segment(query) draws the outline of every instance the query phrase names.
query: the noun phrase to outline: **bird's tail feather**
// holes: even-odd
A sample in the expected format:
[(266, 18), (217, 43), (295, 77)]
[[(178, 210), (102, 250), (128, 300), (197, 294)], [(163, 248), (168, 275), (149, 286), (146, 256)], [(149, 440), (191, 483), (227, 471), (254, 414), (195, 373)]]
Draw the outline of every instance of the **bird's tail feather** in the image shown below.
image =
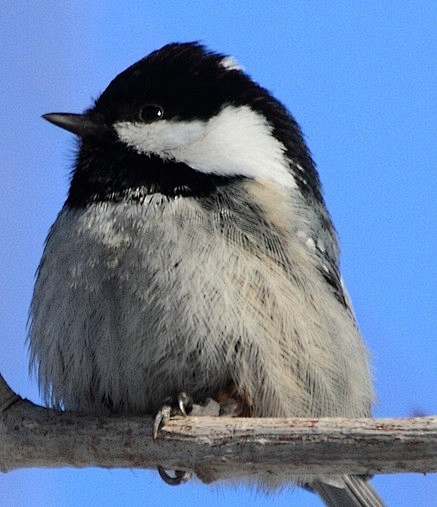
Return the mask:
[(356, 476), (343, 476), (344, 487), (336, 487), (322, 482), (312, 483), (311, 488), (318, 493), (328, 507), (384, 507), (384, 503), (374, 489), (364, 478)]

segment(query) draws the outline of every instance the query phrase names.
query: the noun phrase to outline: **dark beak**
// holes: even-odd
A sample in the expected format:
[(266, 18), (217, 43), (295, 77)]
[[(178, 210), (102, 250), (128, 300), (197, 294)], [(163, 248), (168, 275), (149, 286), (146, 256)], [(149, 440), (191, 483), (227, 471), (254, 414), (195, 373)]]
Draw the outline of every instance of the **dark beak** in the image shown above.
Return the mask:
[(73, 133), (81, 137), (101, 137), (110, 130), (108, 126), (91, 118), (85, 114), (59, 113), (50, 113), (42, 115), (44, 119), (57, 126)]

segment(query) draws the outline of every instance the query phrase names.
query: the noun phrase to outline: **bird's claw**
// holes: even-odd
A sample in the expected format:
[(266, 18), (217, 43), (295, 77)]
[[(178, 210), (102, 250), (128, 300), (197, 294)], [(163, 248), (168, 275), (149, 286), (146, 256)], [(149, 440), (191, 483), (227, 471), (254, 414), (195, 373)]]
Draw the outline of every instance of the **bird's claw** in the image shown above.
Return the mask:
[[(153, 427), (153, 438), (157, 439), (159, 432), (163, 426), (170, 420), (171, 416), (178, 415), (186, 416), (192, 409), (193, 405), (192, 398), (184, 392), (180, 392), (176, 398), (172, 397), (166, 398), (155, 417)], [(160, 476), (166, 484), (175, 486), (180, 485), (188, 481), (192, 476), (192, 472), (181, 470), (174, 470), (172, 476), (161, 466), (157, 464), (157, 469)]]
[(191, 396), (184, 392), (180, 392), (177, 397), (178, 407), (183, 416), (187, 416), (187, 413), (191, 412), (191, 411), (193, 407), (193, 400)]
[(181, 415), (186, 416), (192, 410), (193, 404), (192, 398), (184, 392), (182, 392), (177, 395), (176, 399), (173, 397), (169, 397), (165, 399), (161, 407), (155, 417), (153, 427), (153, 438), (156, 439), (162, 426), (169, 421), (170, 418), (175, 415)]
[(167, 422), (168, 422), (171, 416), (171, 406), (168, 404), (163, 404), (162, 406), (157, 413), (154, 420), (153, 427), (153, 439), (157, 439), (158, 435), (159, 432), (162, 426)]
[(164, 468), (159, 465), (158, 464), (157, 469), (159, 474), (162, 479), (166, 484), (174, 486), (180, 485), (188, 481), (192, 477), (192, 473), (188, 471), (178, 470), (174, 470), (174, 476), (170, 475)]

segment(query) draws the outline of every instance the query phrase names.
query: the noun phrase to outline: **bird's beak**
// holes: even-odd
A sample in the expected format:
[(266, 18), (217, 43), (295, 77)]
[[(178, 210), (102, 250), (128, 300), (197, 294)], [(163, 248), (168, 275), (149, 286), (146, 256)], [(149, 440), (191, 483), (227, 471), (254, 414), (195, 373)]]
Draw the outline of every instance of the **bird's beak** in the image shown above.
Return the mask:
[(73, 133), (81, 137), (101, 137), (104, 133), (109, 131), (109, 126), (90, 118), (88, 115), (84, 114), (60, 113), (50, 113), (42, 115), (44, 119), (57, 126)]

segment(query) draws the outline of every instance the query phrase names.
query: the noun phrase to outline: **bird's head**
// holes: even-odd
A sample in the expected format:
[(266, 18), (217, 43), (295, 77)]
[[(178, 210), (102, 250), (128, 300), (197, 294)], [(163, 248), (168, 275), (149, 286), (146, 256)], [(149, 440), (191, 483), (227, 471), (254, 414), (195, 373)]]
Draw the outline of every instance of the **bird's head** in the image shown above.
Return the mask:
[(175, 43), (163, 47), (139, 61), (118, 75), (96, 101), (92, 107), (83, 114), (55, 113), (44, 115), (45, 119), (79, 136), (82, 140), (70, 191), (70, 203), (107, 198), (130, 188), (142, 188), (146, 193), (157, 192), (169, 195), (187, 195), (209, 192), (218, 184), (224, 184), (235, 179), (251, 178), (265, 180), (287, 187), (302, 185), (302, 172), (306, 173), (304, 182), (309, 190), (318, 186), (317, 175), (297, 124), (283, 106), (266, 90), (253, 81), (231, 57), (209, 51), (199, 43)]

